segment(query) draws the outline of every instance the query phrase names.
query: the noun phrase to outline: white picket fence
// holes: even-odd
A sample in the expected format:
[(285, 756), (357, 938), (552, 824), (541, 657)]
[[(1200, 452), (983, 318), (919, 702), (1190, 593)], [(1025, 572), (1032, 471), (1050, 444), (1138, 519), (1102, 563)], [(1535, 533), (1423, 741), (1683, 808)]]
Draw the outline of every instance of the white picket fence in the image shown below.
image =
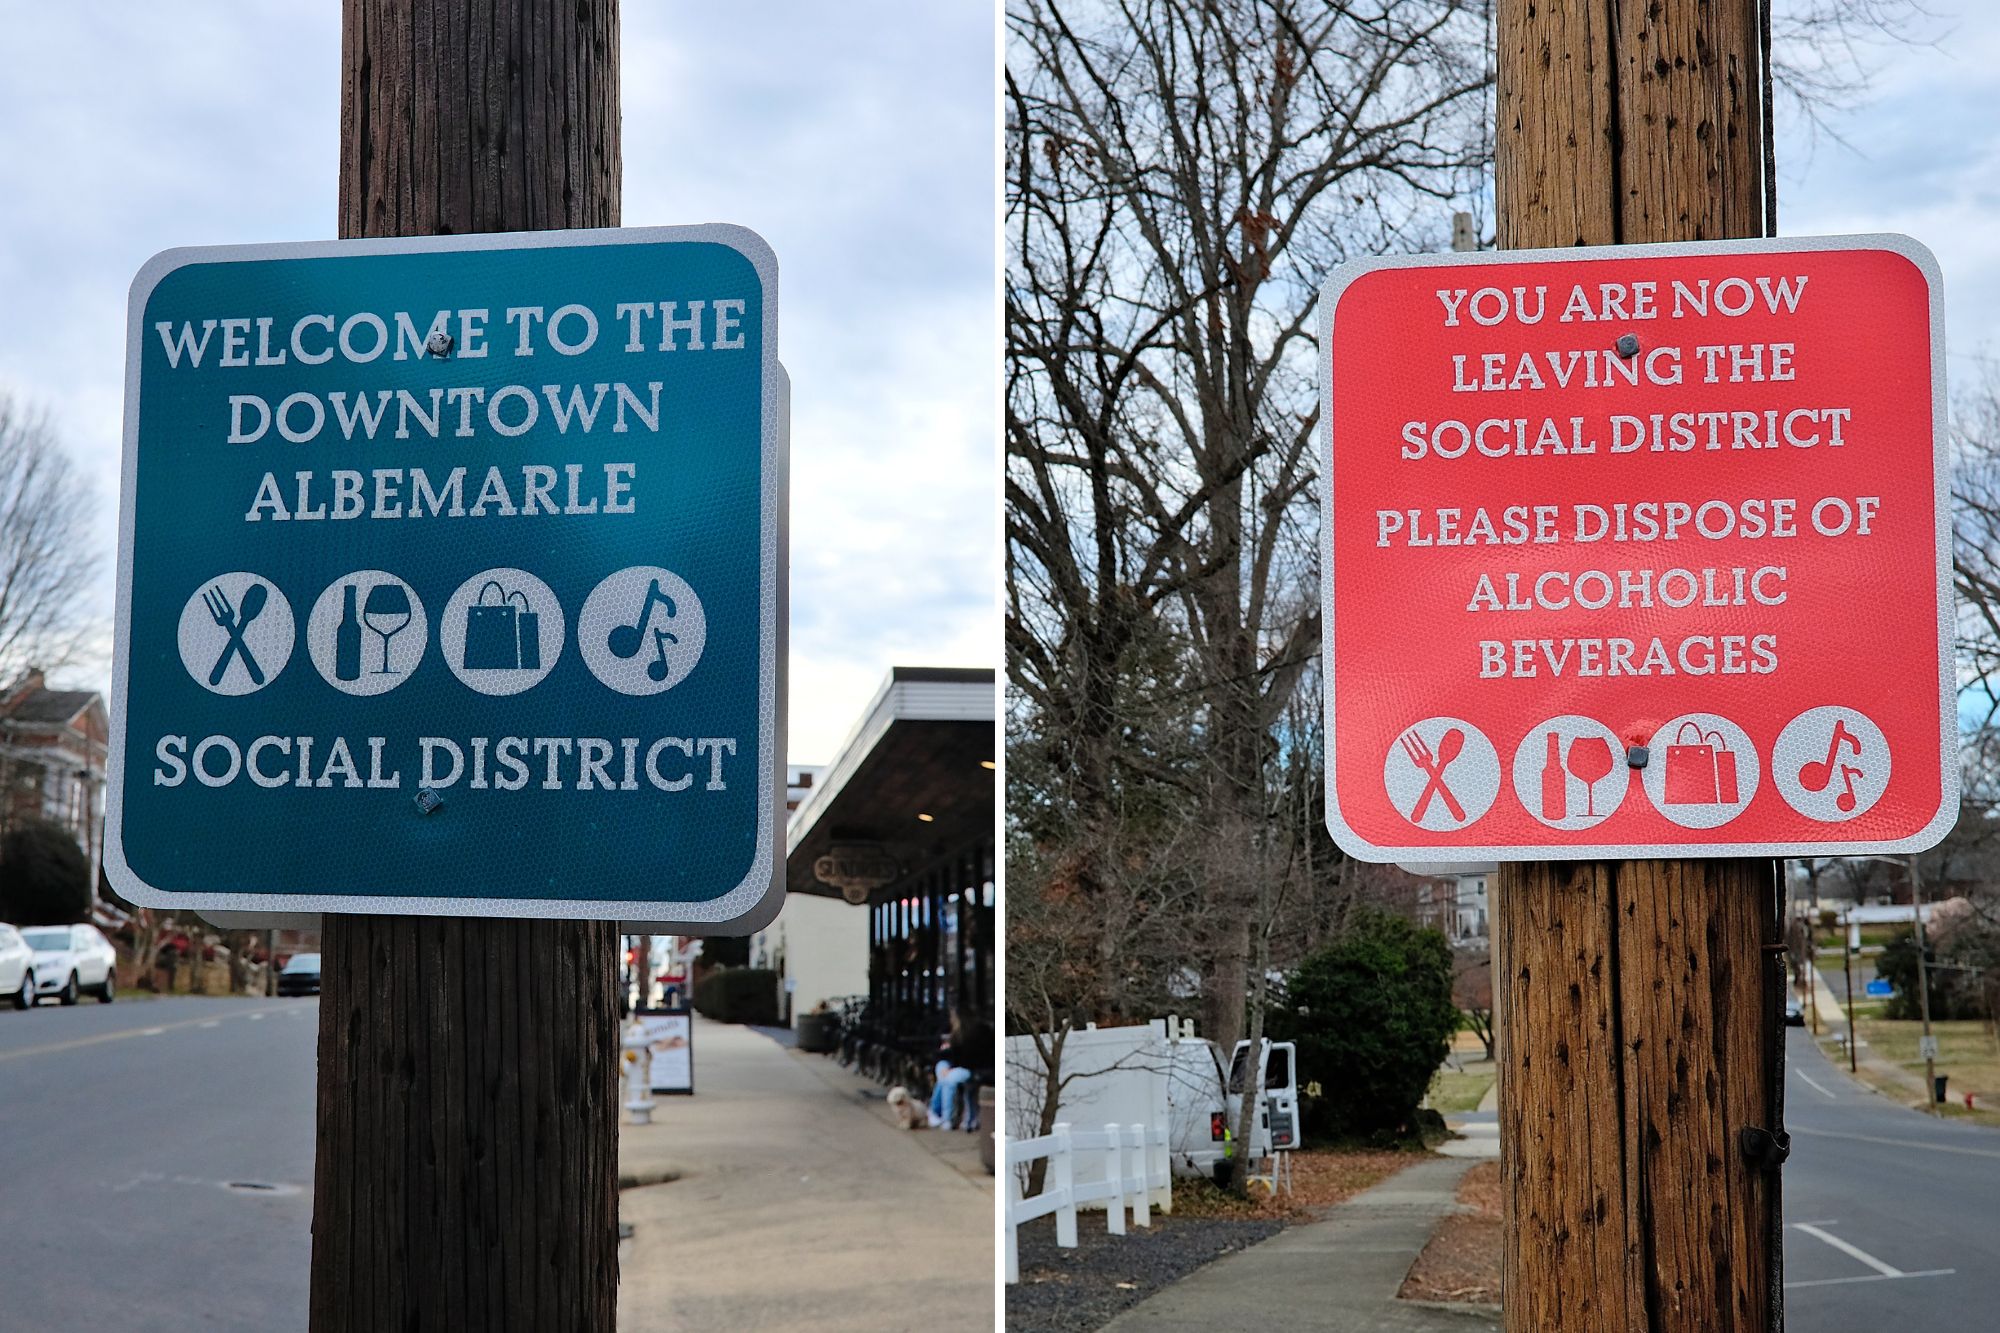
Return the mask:
[[(1101, 1130), (1078, 1132), (1068, 1123), (1057, 1123), (1049, 1135), (1006, 1142), (1004, 1176), (1007, 1183), (1006, 1282), (1019, 1282), (1018, 1226), (1054, 1213), (1058, 1247), (1076, 1248), (1078, 1207), (1101, 1202), (1105, 1205), (1107, 1229), (1113, 1236), (1126, 1234), (1126, 1208), (1135, 1226), (1150, 1227), (1152, 1209), (1171, 1213), (1172, 1201), (1167, 1125), (1107, 1124)], [(1021, 1198), (1021, 1167), (1045, 1157), (1049, 1163), (1041, 1191), (1031, 1198)], [(1078, 1185), (1074, 1179), (1077, 1154), (1103, 1153), (1104, 1179)]]

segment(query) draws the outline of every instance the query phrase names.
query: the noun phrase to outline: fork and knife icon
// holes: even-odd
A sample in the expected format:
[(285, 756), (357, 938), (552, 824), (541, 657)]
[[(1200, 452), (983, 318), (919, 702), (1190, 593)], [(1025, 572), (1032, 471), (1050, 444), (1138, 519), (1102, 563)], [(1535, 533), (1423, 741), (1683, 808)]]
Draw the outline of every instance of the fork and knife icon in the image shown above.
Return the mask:
[(1464, 731), (1456, 726), (1444, 730), (1435, 753), (1414, 727), (1402, 735), (1401, 744), (1410, 761), (1427, 776), (1428, 780), (1408, 817), (1412, 823), (1421, 823), (1434, 797), (1441, 797), (1454, 820), (1461, 825), (1467, 822), (1466, 812), (1460, 802), (1444, 781), (1444, 771), (1463, 751), (1466, 739)]
[(219, 583), (203, 590), (202, 597), (212, 619), (229, 636), (208, 677), (208, 684), (213, 687), (221, 683), (233, 658), (239, 658), (253, 683), (261, 687), (266, 681), (265, 674), (245, 641), (245, 630), (264, 612), (270, 590), (263, 583), (253, 583), (242, 593), (240, 607), (234, 605)]

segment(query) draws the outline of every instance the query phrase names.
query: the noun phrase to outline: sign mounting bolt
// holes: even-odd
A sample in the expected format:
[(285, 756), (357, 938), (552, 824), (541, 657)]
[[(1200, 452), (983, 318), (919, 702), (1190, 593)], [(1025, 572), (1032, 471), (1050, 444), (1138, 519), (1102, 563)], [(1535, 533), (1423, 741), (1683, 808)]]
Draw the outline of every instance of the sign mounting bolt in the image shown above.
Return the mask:
[(1633, 745), (1628, 747), (1626, 758), (1629, 767), (1636, 770), (1643, 769), (1647, 766), (1649, 759), (1648, 747), (1641, 745)]
[(449, 355), (454, 345), (454, 340), (448, 332), (438, 330), (431, 333), (426, 341), (426, 351), (431, 355), (441, 359)]
[(1630, 359), (1637, 356), (1640, 350), (1640, 342), (1637, 336), (1631, 333), (1627, 333), (1620, 336), (1615, 345), (1615, 350), (1621, 358)]
[(414, 798), (414, 802), (420, 812), (425, 815), (431, 814), (442, 807), (444, 803), (442, 797), (433, 789), (426, 787), (419, 790)]

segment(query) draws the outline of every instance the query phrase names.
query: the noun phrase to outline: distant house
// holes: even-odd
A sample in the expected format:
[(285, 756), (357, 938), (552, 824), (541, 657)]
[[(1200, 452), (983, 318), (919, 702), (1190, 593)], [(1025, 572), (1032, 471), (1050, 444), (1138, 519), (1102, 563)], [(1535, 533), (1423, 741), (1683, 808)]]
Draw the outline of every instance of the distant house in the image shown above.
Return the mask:
[(1419, 924), (1433, 927), (1444, 933), (1454, 948), (1473, 949), (1486, 947), (1489, 932), (1488, 874), (1482, 872), (1420, 877), (1416, 882), (1413, 917)]
[(94, 691), (50, 689), (40, 669), (30, 669), (0, 692), (0, 834), (22, 818), (39, 816), (70, 830), (89, 859), (93, 886), (98, 882), (102, 861), (104, 801), (108, 752), (108, 716), (102, 697)]

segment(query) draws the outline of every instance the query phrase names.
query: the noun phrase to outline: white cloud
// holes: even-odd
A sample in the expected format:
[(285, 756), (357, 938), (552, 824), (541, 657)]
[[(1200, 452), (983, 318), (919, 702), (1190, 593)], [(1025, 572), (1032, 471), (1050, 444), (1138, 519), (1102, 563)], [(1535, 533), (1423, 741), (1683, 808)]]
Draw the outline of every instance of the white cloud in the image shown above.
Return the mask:
[[(781, 354), (793, 379), (792, 756), (825, 762), (892, 663), (990, 664), (998, 657), (994, 263), (994, 17), (985, 5), (879, 0), (835, 6), (796, 0), (759, 6), (626, 4), (622, 42), (626, 224), (736, 221), (762, 233), (781, 263)], [(328, 237), (334, 229), (339, 57), (338, 6), (208, 1), (167, 6), (11, 5), (8, 43), (0, 59), (0, 388), (47, 408), (101, 492), (97, 538), (107, 556), (96, 609), (109, 621), (122, 407), (125, 297), (131, 277), (149, 256), (171, 246)], [(90, 684), (109, 685), (102, 659), (80, 673)]]
[(1932, 5), (1948, 35), (1934, 45), (1878, 47), (1879, 70), (1871, 91), (1860, 103), (1835, 117), (1832, 127), (1846, 144), (1823, 139), (1811, 146), (1796, 129), (1781, 140), (1779, 212), (1782, 232), (1791, 235), (1892, 231), (1909, 234), (1936, 252), (1945, 281), (1949, 381), (1964, 385), (1980, 372), (1980, 356), (2000, 353), (2000, 179), (2000, 138), (1991, 115), (1992, 70), (2000, 57), (2000, 8), (1966, 3), (1955, 12)]

